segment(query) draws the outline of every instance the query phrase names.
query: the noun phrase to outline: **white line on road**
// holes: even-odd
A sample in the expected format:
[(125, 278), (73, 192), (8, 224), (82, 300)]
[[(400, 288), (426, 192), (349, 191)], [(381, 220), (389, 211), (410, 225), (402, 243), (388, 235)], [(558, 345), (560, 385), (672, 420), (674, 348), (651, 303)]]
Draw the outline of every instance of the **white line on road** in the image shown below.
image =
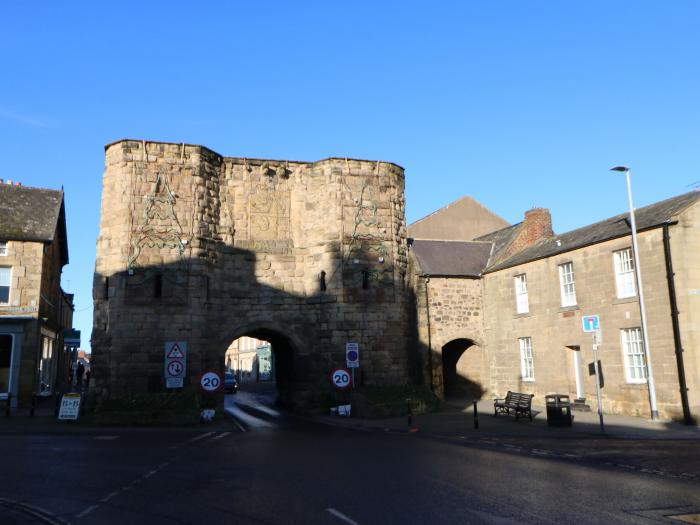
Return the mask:
[(99, 500), (100, 502), (104, 503), (108, 501), (119, 494), (120, 491), (115, 491), (113, 492), (112, 492), (103, 498)]
[(207, 432), (207, 433), (196, 436), (178, 444), (169, 447), (170, 450), (174, 450), (186, 445), (191, 444), (195, 442), (209, 437), (215, 434), (215, 432)]
[(250, 406), (255, 409), (263, 412), (267, 414), (275, 417), (279, 417), (281, 413), (267, 406), (256, 402), (253, 404), (242, 403), (242, 404)]
[(231, 434), (231, 432), (224, 432), (212, 438), (211, 441), (219, 440)]
[(333, 508), (328, 508), (325, 510), (339, 519), (351, 525), (359, 525), (358, 523), (339, 511)]
[(98, 505), (91, 505), (75, 516), (77, 518), (81, 518), (85, 516), (97, 508), (98, 508)]
[(230, 406), (225, 408), (226, 412), (233, 417), (240, 420), (246, 424), (252, 427), (263, 428), (273, 428), (274, 425), (263, 420), (248, 414), (242, 410), (234, 406)]
[[(100, 503), (105, 503), (122, 493), (132, 489), (137, 484), (149, 478), (170, 464), (167, 460), (166, 462), (162, 463), (152, 470), (143, 475), (139, 478), (124, 486), (118, 490), (110, 493), (101, 499), (100, 499), (98, 503), (91, 505), (75, 516), (76, 519), (82, 518), (99, 507)], [(204, 436), (215, 434), (214, 432), (210, 432)], [(199, 436), (195, 439), (202, 439), (203, 436)]]

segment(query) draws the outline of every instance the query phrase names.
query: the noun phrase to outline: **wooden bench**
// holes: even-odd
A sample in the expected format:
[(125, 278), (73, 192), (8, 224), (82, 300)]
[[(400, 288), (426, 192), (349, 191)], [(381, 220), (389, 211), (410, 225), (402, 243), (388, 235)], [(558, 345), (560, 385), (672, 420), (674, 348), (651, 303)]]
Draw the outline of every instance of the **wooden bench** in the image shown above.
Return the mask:
[(520, 416), (528, 416), (531, 422), (532, 420), (531, 400), (535, 395), (508, 391), (506, 397), (494, 399), (494, 410), (496, 417), (499, 413), (504, 414), (508, 414), (512, 412), (515, 414), (516, 420), (518, 420)]

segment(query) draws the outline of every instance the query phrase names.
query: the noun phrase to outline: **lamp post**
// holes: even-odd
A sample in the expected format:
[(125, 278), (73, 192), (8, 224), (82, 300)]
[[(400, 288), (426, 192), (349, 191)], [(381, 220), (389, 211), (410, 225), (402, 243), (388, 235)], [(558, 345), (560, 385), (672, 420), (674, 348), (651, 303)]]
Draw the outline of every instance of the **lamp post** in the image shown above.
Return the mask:
[(638, 249), (636, 223), (632, 197), (630, 177), (630, 168), (625, 166), (617, 166), (610, 169), (613, 171), (625, 173), (629, 204), (634, 264), (638, 294), (640, 313), (647, 372), (647, 377), (651, 415), (652, 420), (657, 420), (659, 416), (657, 406), (655, 384), (653, 376), (650, 347), (647, 326), (646, 314), (642, 282), (641, 267)]

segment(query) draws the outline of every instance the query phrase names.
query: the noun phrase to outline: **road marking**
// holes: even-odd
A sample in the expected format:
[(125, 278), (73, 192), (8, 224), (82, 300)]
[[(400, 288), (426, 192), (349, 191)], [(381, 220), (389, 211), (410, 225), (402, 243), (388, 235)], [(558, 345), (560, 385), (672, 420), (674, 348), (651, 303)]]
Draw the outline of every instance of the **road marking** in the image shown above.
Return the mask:
[[(91, 505), (75, 516), (76, 519), (80, 519), (98, 508), (101, 503), (105, 503), (122, 493), (130, 490), (138, 484), (154, 475), (159, 471), (168, 466), (171, 462), (167, 461), (162, 463), (152, 470), (141, 476), (130, 483), (122, 487), (118, 490), (112, 492), (100, 499), (98, 503)], [(203, 436), (215, 434), (214, 432), (210, 432)], [(202, 436), (197, 436), (196, 440), (202, 439)]]
[(50, 525), (69, 525), (69, 523), (61, 518), (40, 507), (35, 506), (4, 498), (0, 498), (0, 505), (33, 516), (41, 521)]
[(94, 504), (90, 506), (85, 509), (80, 513), (75, 516), (75, 518), (79, 519), (85, 516), (94, 510), (98, 508), (99, 505)]
[(359, 525), (358, 523), (339, 511), (333, 508), (327, 508), (325, 510), (339, 519), (351, 525)]
[(219, 440), (231, 434), (231, 432), (224, 432), (214, 437), (209, 441), (212, 441)]
[(194, 443), (200, 440), (205, 439), (215, 434), (216, 433), (212, 431), (204, 434), (199, 435), (172, 446), (168, 447), (170, 451), (171, 450), (175, 450), (186, 445)]
[(274, 417), (279, 417), (280, 413), (277, 411), (265, 405), (256, 402), (256, 403), (252, 404), (242, 403), (244, 405), (250, 406), (250, 407), (265, 413)]
[(242, 432), (247, 432), (247, 430), (238, 420), (234, 419), (232, 419), (233, 423), (237, 426), (241, 433)]
[(248, 414), (239, 408), (234, 406), (225, 407), (225, 411), (234, 418), (240, 420), (247, 425), (252, 427), (263, 428), (274, 428), (275, 425), (263, 420)]

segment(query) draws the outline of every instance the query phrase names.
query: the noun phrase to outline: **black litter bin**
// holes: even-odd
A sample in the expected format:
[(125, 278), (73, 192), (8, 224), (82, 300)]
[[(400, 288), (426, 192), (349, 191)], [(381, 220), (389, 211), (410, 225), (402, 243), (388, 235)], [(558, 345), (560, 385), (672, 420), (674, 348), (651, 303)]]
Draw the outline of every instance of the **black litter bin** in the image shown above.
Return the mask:
[(570, 399), (569, 395), (555, 394), (546, 395), (546, 401), (547, 421), (549, 426), (566, 427), (570, 427), (572, 424), (572, 419)]

